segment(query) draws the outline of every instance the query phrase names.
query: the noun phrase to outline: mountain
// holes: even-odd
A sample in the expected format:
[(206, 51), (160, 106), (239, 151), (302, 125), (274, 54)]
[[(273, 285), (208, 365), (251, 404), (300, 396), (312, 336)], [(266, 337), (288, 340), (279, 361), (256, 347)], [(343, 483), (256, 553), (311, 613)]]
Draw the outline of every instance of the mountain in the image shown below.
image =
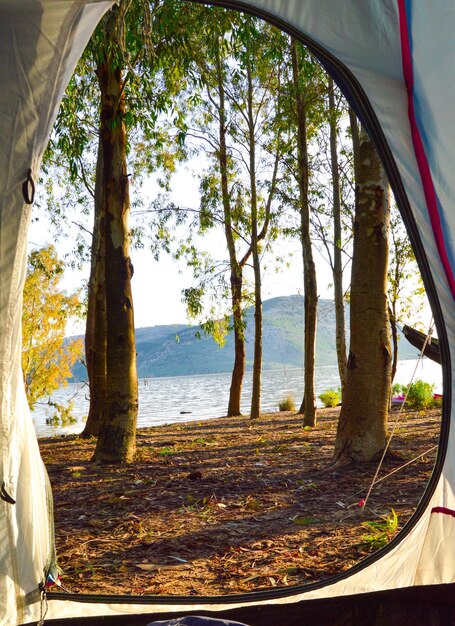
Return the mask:
[[(136, 341), (138, 374), (140, 378), (231, 372), (234, 354), (234, 345), (232, 332), (228, 335), (225, 346), (221, 349), (211, 337), (204, 335), (199, 326), (177, 324), (148, 327), (136, 329)], [(303, 359), (303, 297), (299, 295), (272, 298), (263, 302), (263, 369), (271, 369), (290, 367), (302, 367)], [(316, 357), (316, 366), (336, 365), (335, 336), (335, 311), (333, 301), (320, 299), (318, 309), (318, 327)], [(254, 306), (246, 311), (246, 351), (247, 369), (252, 369), (254, 340)], [(411, 359), (417, 356), (417, 351), (403, 337), (399, 344), (399, 359)], [(86, 378), (85, 368), (80, 364), (73, 369), (74, 380), (82, 380)], [(200, 331), (200, 339), (196, 334)]]

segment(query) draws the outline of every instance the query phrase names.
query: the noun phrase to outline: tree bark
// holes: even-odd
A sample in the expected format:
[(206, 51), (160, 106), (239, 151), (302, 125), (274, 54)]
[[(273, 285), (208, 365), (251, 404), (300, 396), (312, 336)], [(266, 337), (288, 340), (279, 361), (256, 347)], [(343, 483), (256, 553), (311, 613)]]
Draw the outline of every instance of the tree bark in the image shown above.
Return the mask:
[(106, 304), (105, 281), (105, 218), (102, 212), (103, 203), (102, 196), (102, 149), (100, 140), (98, 148), (98, 154), (96, 172), (94, 207), (94, 221), (91, 252), (91, 265), (88, 292), (87, 316), (85, 340), (85, 349), (90, 395), (90, 401), (88, 418), (81, 437), (98, 436), (103, 417), (106, 400)]
[(251, 419), (257, 419), (260, 415), (261, 391), (262, 359), (262, 313), (261, 280), (260, 262), (258, 246), (259, 242), (258, 225), (258, 204), (256, 184), (256, 157), (254, 123), (253, 96), (253, 88), (251, 71), (248, 66), (247, 71), (248, 82), (247, 109), (249, 136), (249, 163), (251, 215), (251, 242), (254, 277), (255, 311), (254, 315), (255, 321), (254, 347), (253, 368), (252, 393), (250, 416)]
[(384, 170), (377, 154), (366, 133), (362, 130), (360, 134), (358, 164), (356, 175), (356, 200), (354, 230), (354, 241), (351, 283), (350, 328), (350, 346), (345, 387), (337, 431), (334, 458), (337, 463), (359, 462), (374, 460), (381, 455), (386, 444), (389, 398), (391, 379), (391, 360), (386, 286), (387, 281), (389, 213), (388, 184)]
[[(104, 462), (131, 462), (135, 453), (138, 398), (133, 306), (131, 288), (131, 278), (133, 271), (128, 247), (129, 188), (126, 164), (126, 132), (124, 122), (125, 106), (121, 68), (115, 66), (113, 60), (108, 57), (98, 63), (97, 72), (101, 93), (101, 104), (100, 125), (103, 156), (103, 179), (105, 206), (106, 257), (105, 272), (106, 285), (107, 373), (106, 394), (107, 398), (105, 418), (101, 427), (94, 458)], [(109, 19), (115, 20), (115, 7), (108, 19), (106, 30), (107, 39), (115, 33), (115, 22), (109, 25)]]
[(336, 331), (336, 348), (338, 367), (342, 391), (345, 383), (347, 363), (346, 350), (345, 312), (344, 303), (343, 276), (341, 246), (342, 237), (340, 181), (337, 142), (337, 128), (335, 104), (333, 80), (329, 77), (328, 89), (329, 107), (330, 142), (332, 181), (333, 205), (334, 238), (333, 253), (333, 272), (335, 309)]
[(308, 180), (309, 176), (308, 167), (306, 103), (301, 84), (297, 44), (296, 40), (292, 40), (291, 47), (291, 54), (295, 97), (297, 113), (297, 155), (298, 163), (297, 170), (300, 206), (300, 236), (302, 249), (304, 282), (304, 310), (305, 314), (304, 329), (304, 395), (299, 412), (304, 415), (304, 425), (314, 426), (316, 422), (316, 401), (314, 384), (317, 317), (317, 307), (318, 301), (316, 271), (313, 254), (310, 230), (310, 210), (308, 194)]
[(243, 381), (245, 370), (245, 348), (244, 323), (242, 305), (242, 286), (243, 282), (242, 269), (237, 265), (231, 265), (231, 277), (230, 275), (232, 309), (234, 332), (234, 348), (235, 352), (234, 361), (234, 366), (232, 371), (228, 410), (227, 416), (232, 416), (241, 415), (241, 394)]
[(239, 263), (237, 256), (231, 217), (231, 205), (228, 180), (228, 160), (226, 140), (227, 125), (226, 120), (225, 101), (224, 78), (222, 63), (220, 56), (219, 42), (217, 40), (216, 51), (216, 61), (219, 103), (219, 157), (225, 236), (229, 255), (231, 299), (234, 331), (234, 362), (231, 379), (227, 416), (241, 415), (241, 394), (245, 369), (245, 352), (244, 323), (242, 302), (243, 268), (251, 253), (251, 247)]
[(396, 303), (392, 303), (388, 310), (389, 315), (389, 319), (391, 331), (392, 356), (391, 375), (391, 386), (392, 386), (396, 374), (398, 359), (398, 333), (396, 317)]
[[(391, 387), (392, 385), (396, 374), (398, 358), (398, 341), (397, 318), (397, 309), (398, 291), (400, 283), (400, 276), (402, 269), (398, 251), (398, 245), (392, 227), (391, 230), (392, 254), (395, 254), (395, 265), (392, 279), (393, 283), (393, 286), (389, 300), (389, 317), (392, 339), (392, 358), (391, 381)], [(391, 407), (392, 391), (391, 389), (390, 398), (390, 405)]]

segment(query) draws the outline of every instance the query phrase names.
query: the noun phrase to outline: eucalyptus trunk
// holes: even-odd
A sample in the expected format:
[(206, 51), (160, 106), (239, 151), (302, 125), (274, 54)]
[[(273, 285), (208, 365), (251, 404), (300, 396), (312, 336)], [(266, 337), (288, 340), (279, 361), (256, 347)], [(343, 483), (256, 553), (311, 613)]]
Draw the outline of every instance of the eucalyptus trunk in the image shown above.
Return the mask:
[[(126, 161), (126, 132), (124, 123), (125, 107), (121, 67), (116, 67), (112, 59), (107, 57), (98, 64), (97, 73), (101, 94), (100, 128), (103, 157), (103, 199), (105, 203), (105, 234), (106, 254), (105, 258), (107, 355), (106, 411), (99, 435), (94, 458), (106, 462), (132, 462), (135, 451), (138, 397), (133, 305), (131, 289), (131, 278), (133, 271), (128, 247), (129, 188)], [(106, 31), (108, 37), (116, 30), (108, 24)]]
[[(392, 360), (391, 385), (393, 385), (397, 368), (398, 358), (398, 341), (397, 318), (398, 285), (400, 284), (400, 275), (402, 271), (402, 268), (399, 256), (397, 252), (397, 243), (392, 227), (391, 232), (391, 238), (393, 249), (395, 253), (395, 263), (393, 275), (391, 279), (393, 282), (393, 287), (391, 291), (391, 295), (389, 301), (389, 317), (392, 339)], [(391, 406), (392, 394), (392, 390), (391, 388), (390, 399), (390, 404)]]
[(105, 280), (105, 233), (102, 194), (102, 151), (100, 142), (98, 148), (98, 154), (96, 172), (94, 206), (94, 220), (91, 253), (91, 264), (88, 291), (88, 298), (85, 340), (85, 351), (90, 394), (89, 414), (81, 437), (98, 436), (104, 413), (106, 398), (106, 303)]
[(391, 378), (391, 386), (392, 386), (396, 374), (398, 359), (398, 333), (396, 317), (396, 304), (394, 301), (389, 307), (388, 311), (389, 315), (389, 319), (391, 331), (392, 355)]
[(232, 211), (228, 180), (228, 159), (226, 139), (227, 128), (225, 100), (224, 75), (220, 56), (219, 41), (217, 41), (215, 54), (216, 58), (217, 77), (219, 101), (219, 152), (218, 157), (220, 170), (225, 236), (229, 255), (231, 299), (234, 333), (234, 362), (231, 379), (227, 416), (234, 416), (241, 415), (241, 396), (245, 367), (245, 346), (243, 308), (242, 304), (243, 268), (251, 253), (250, 248), (240, 263), (237, 258), (232, 221)]
[(244, 322), (242, 304), (242, 269), (236, 265), (231, 266), (231, 276), (230, 280), (231, 286), (231, 298), (234, 333), (234, 366), (232, 372), (227, 416), (234, 416), (241, 415), (241, 394), (243, 381), (245, 370), (245, 361), (246, 357), (245, 350)]
[(338, 156), (336, 112), (333, 81), (329, 76), (328, 90), (329, 108), (330, 142), (332, 182), (333, 215), (334, 231), (333, 260), (332, 270), (334, 289), (336, 336), (336, 348), (338, 367), (342, 390), (344, 388), (347, 364), (346, 349), (345, 312), (344, 302), (342, 256), (341, 243), (342, 239), (341, 206), (340, 178)]
[(366, 133), (362, 129), (359, 140), (358, 169), (356, 173), (356, 198), (354, 228), (354, 240), (351, 281), (350, 320), (350, 346), (345, 387), (336, 438), (334, 458), (337, 463), (363, 462), (373, 460), (381, 456), (386, 444), (388, 411), (391, 380), (391, 361), (387, 296), (388, 237), (390, 215), (387, 179), (378, 155)]
[(304, 282), (304, 395), (299, 412), (304, 415), (304, 426), (314, 426), (316, 422), (316, 400), (314, 384), (315, 374), (315, 364), (318, 296), (317, 291), (316, 266), (314, 261), (310, 230), (310, 210), (308, 192), (309, 171), (308, 162), (307, 135), (307, 109), (301, 80), (297, 44), (296, 40), (292, 40), (291, 47), (292, 66), (297, 118), (297, 174), (299, 191), (300, 211), (300, 237), (302, 249)]
[(254, 317), (255, 322), (254, 345), (253, 372), (250, 418), (255, 419), (260, 417), (261, 391), (262, 365), (262, 339), (263, 325), (262, 302), (262, 293), (260, 260), (258, 250), (257, 241), (253, 232), (253, 249), (254, 291), (255, 308)]
[(253, 367), (252, 392), (250, 415), (251, 419), (257, 419), (260, 415), (262, 364), (262, 309), (261, 286), (261, 277), (259, 251), (258, 214), (258, 203), (256, 183), (256, 160), (253, 99), (253, 87), (251, 71), (248, 66), (247, 71), (248, 84), (247, 105), (247, 111), (249, 135), (249, 167), (251, 214), (251, 243), (254, 277), (255, 311), (254, 315), (255, 323)]

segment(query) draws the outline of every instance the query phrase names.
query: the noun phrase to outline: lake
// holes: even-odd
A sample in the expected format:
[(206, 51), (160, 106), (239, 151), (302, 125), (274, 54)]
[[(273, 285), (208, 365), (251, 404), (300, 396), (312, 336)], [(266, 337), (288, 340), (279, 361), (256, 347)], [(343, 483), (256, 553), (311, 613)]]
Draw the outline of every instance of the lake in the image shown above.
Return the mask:
[[(229, 394), (230, 373), (220, 374), (139, 379), (139, 410), (138, 427), (151, 426), (182, 421), (192, 421), (223, 416), (226, 412)], [(74, 383), (60, 389), (54, 393), (51, 399), (61, 404), (65, 404), (72, 400), (75, 404), (73, 413), (78, 422), (61, 428), (46, 424), (46, 418), (52, 411), (45, 403), (37, 405), (32, 415), (37, 435), (41, 437), (80, 432), (83, 427), (83, 421), (88, 412), (88, 386), (84, 383)], [(297, 407), (301, 404), (303, 393), (303, 371), (299, 368), (285, 368), (277, 370), (267, 370), (263, 371), (261, 411), (266, 412), (278, 411), (278, 402), (288, 395), (294, 396)], [(442, 371), (439, 365), (425, 358), (419, 365), (414, 380), (421, 379), (435, 384), (435, 392), (442, 393)], [(316, 367), (316, 396), (329, 388), (338, 388), (339, 382), (337, 366)], [(399, 361), (395, 383), (408, 384), (417, 364), (417, 360)], [(249, 412), (251, 394), (252, 372), (246, 372), (242, 396), (242, 409), (245, 413)]]

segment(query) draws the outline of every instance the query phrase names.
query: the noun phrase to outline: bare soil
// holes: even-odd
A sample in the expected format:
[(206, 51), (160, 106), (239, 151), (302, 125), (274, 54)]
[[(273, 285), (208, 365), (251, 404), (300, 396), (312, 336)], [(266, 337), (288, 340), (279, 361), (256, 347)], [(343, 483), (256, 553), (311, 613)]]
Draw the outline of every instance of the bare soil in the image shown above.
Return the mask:
[[(40, 439), (40, 448), (50, 476), (54, 495), (57, 552), (64, 588), (75, 593), (193, 595), (221, 595), (313, 582), (346, 570), (393, 536), (412, 515), (424, 491), (434, 464), (440, 428), (440, 409), (423, 412), (404, 412), (395, 431), (390, 451), (379, 473), (380, 479), (415, 458), (420, 457), (375, 485), (364, 510), (358, 505), (366, 496), (378, 463), (330, 469), (338, 409), (320, 410), (317, 427), (303, 429), (301, 416), (285, 412), (265, 415), (255, 422), (245, 418), (223, 418), (148, 428), (138, 432), (136, 462), (128, 466), (97, 465), (91, 462), (95, 442), (74, 436)], [(398, 529), (384, 522), (393, 518), (392, 508), (398, 516)], [(377, 531), (367, 522), (380, 522)], [(392, 425), (397, 414), (393, 412), (390, 420)]]

